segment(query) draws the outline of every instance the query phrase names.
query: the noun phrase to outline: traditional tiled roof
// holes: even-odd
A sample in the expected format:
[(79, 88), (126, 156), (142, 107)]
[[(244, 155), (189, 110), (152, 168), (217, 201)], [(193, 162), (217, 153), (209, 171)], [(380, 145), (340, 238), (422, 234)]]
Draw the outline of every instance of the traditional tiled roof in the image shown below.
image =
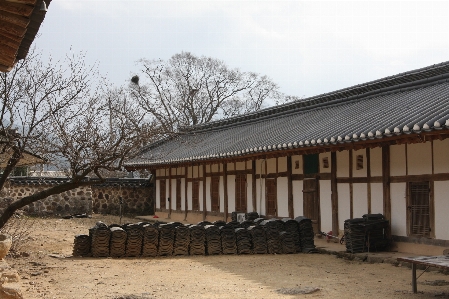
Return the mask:
[(190, 161), (222, 159), (267, 152), (287, 150), (304, 147), (317, 147), (325, 145), (335, 145), (374, 139), (381, 139), (404, 134), (414, 134), (426, 131), (441, 130), (449, 127), (449, 62), (438, 64), (329, 93), (231, 118), (200, 125), (183, 128), (178, 134), (152, 144), (143, 149), (135, 158), (126, 163), (127, 168), (166, 164), (186, 163)]
[[(150, 179), (148, 178), (106, 178), (103, 182), (95, 178), (91, 179), (87, 177), (85, 180), (93, 181), (92, 186), (93, 188), (106, 187), (132, 187), (136, 188), (143, 187), (147, 187), (151, 186)], [(43, 185), (57, 185), (65, 183), (70, 182), (70, 178), (66, 177), (11, 177), (7, 180), (13, 185), (36, 185), (34, 186)]]

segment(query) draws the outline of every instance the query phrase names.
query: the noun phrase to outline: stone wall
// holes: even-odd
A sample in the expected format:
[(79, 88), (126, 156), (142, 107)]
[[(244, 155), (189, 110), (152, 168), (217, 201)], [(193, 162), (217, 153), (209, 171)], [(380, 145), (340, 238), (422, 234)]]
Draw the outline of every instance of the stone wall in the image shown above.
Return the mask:
[[(123, 198), (122, 210), (123, 214), (146, 215), (154, 214), (154, 208), (153, 191), (152, 186), (147, 179), (119, 179), (111, 178), (100, 184), (80, 187), (63, 193), (50, 196), (45, 199), (35, 202), (22, 209), (27, 213), (33, 215), (51, 215), (60, 216), (86, 213), (88, 214), (97, 213), (119, 215), (120, 211), (120, 197)], [(4, 209), (11, 202), (61, 183), (67, 179), (60, 178), (21, 177), (10, 178), (2, 192), (0, 199), (0, 210)]]

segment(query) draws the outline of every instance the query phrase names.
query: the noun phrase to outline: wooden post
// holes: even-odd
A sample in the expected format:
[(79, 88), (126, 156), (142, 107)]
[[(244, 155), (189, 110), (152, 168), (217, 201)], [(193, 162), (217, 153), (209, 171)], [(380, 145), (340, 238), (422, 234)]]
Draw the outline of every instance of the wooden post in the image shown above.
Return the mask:
[(257, 212), (257, 200), (256, 181), (256, 161), (254, 158), (252, 161), (252, 208), (253, 212)]
[(172, 206), (172, 195), (171, 197), (172, 187), (171, 189), (172, 179), (171, 168), (168, 168), (169, 174), (169, 188), (168, 201), (169, 207), (168, 216), (169, 220), (171, 218)]
[(389, 220), (391, 226), (391, 208), (390, 185), (390, 148), (388, 145), (382, 147), (382, 172), (383, 194), (383, 210), (385, 219)]
[(337, 163), (336, 152), (331, 152), (331, 193), (332, 215), (332, 231), (334, 236), (338, 236), (339, 234), (339, 229), (338, 208), (338, 201), (337, 180)]
[(203, 164), (203, 221), (207, 220), (206, 219), (207, 214), (206, 199), (206, 164)]
[(185, 168), (184, 174), (185, 180), (184, 184), (185, 186), (184, 190), (185, 196), (184, 195), (185, 201), (185, 205), (184, 209), (185, 209), (184, 213), (185, 217), (184, 216), (184, 221), (187, 221), (188, 203), (187, 192), (188, 194), (188, 168), (186, 165)]
[(228, 195), (227, 176), (227, 164), (225, 160), (223, 163), (223, 175), (224, 193), (224, 221), (228, 222), (227, 221), (228, 215)]
[(294, 217), (293, 195), (292, 186), (292, 158), (290, 155), (286, 157), (287, 159), (287, 180), (288, 186), (287, 184), (288, 200), (288, 209), (289, 217), (293, 219)]

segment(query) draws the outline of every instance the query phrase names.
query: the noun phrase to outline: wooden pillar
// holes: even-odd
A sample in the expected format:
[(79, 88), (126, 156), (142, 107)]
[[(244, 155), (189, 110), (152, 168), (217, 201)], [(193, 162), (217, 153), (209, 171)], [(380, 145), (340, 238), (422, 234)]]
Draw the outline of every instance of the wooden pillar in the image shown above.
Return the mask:
[(206, 199), (206, 164), (203, 164), (203, 221), (207, 220), (206, 219), (207, 214)]
[(289, 217), (293, 219), (294, 217), (294, 209), (293, 200), (292, 181), (292, 158), (291, 156), (287, 156), (287, 180), (288, 186), (287, 184), (288, 200), (288, 209)]
[(152, 189), (151, 195), (152, 197), (150, 200), (150, 207), (152, 207), (152, 211), (148, 211), (150, 212), (150, 214), (154, 215), (156, 210), (156, 175), (156, 171), (157, 170), (153, 169), (151, 171), (152, 179), (151, 177)]
[(168, 168), (169, 174), (169, 188), (168, 201), (169, 207), (168, 216), (169, 220), (171, 218), (172, 206), (172, 193), (171, 195), (172, 190), (171, 186), (172, 182), (172, 179), (171, 168)]
[(331, 152), (331, 193), (332, 215), (332, 231), (334, 236), (338, 236), (339, 234), (339, 229), (338, 208), (338, 201), (337, 180), (337, 161), (336, 152)]
[(228, 215), (228, 194), (227, 175), (227, 163), (225, 162), (223, 162), (223, 175), (224, 193), (224, 221), (228, 222), (227, 221)]
[(351, 219), (355, 218), (353, 216), (353, 151), (351, 148), (349, 151), (349, 181), (350, 201), (350, 219)]
[(383, 194), (383, 207), (384, 217), (391, 222), (391, 208), (390, 185), (390, 148), (388, 145), (382, 147), (382, 172)]
[(252, 200), (252, 210), (253, 212), (257, 212), (257, 200), (256, 181), (256, 161), (254, 158), (252, 161)]
[(368, 210), (368, 214), (371, 214), (372, 209), (371, 205), (371, 172), (370, 153), (370, 148), (366, 148), (366, 161), (367, 169), (366, 167), (367, 175), (367, 200)]
[(184, 221), (187, 221), (188, 203), (187, 192), (188, 194), (188, 168), (189, 167), (185, 166), (184, 176), (185, 180), (184, 185), (185, 185), (184, 192), (185, 205), (184, 209), (184, 213), (185, 217), (184, 216)]

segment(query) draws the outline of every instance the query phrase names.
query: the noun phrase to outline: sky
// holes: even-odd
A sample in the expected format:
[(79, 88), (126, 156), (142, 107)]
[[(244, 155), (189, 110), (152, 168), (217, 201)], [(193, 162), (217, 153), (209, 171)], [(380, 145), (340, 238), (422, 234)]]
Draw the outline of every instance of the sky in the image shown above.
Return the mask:
[(308, 97), (329, 92), (449, 60), (449, 1), (263, 1), (228, 1), (210, 0), (206, 1), (100, 0), (52, 0), (36, 41), (36, 48), (54, 59), (61, 59), (70, 52), (85, 52), (88, 65), (97, 63), (100, 71), (112, 83), (117, 86), (127, 84), (133, 74), (141, 74), (138, 59), (157, 59), (168, 60), (172, 55), (183, 52), (220, 59), (230, 67), (266, 75), (279, 85), (281, 92), (291, 96)]

